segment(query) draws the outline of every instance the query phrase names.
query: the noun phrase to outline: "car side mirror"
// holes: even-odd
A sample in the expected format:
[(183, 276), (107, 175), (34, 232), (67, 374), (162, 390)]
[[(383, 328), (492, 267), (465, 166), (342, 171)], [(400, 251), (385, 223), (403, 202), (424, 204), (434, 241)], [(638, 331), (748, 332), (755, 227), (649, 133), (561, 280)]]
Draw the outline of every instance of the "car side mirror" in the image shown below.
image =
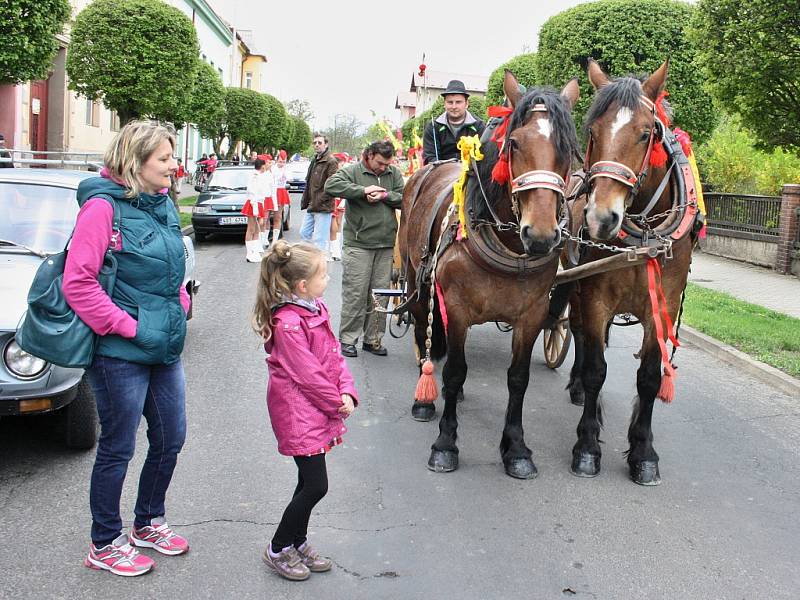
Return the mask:
[(194, 186), (195, 191), (199, 192), (203, 192), (204, 191), (204, 187), (203, 186), (198, 184)]

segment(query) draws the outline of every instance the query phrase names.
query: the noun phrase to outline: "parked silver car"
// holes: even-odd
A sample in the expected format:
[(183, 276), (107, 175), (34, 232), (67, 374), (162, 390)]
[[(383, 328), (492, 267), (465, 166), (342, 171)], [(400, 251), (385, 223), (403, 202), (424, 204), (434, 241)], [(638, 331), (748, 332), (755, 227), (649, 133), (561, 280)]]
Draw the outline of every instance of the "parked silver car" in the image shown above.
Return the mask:
[[(1, 169), (0, 174), (0, 352), (0, 418), (58, 411), (67, 447), (91, 449), (97, 441), (97, 415), (94, 397), (83, 370), (58, 367), (23, 351), (15, 341), (16, 330), (27, 308), (27, 294), (34, 276), (41, 262), (48, 256), (62, 251), (73, 230), (78, 212), (76, 190), (81, 180), (97, 175), (90, 172), (49, 169)], [(195, 256), (190, 238), (184, 236), (187, 264), (187, 273), (184, 283), (191, 295), (197, 289), (191, 277)]]

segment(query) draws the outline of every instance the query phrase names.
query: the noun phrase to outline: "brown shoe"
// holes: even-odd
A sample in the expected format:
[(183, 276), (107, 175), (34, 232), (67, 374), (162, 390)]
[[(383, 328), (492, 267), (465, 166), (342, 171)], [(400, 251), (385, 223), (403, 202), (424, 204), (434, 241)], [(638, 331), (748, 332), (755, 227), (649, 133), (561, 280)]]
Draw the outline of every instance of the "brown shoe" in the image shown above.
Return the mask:
[(310, 571), (316, 573), (329, 571), (332, 567), (332, 562), (329, 558), (320, 557), (315, 549), (306, 542), (297, 549), (303, 563)]
[(269, 546), (263, 552), (262, 559), (265, 563), (283, 577), (289, 580), (298, 581), (307, 580), (310, 576), (310, 570), (303, 562), (302, 558), (294, 547), (290, 547), (282, 551), (276, 555), (272, 555)]

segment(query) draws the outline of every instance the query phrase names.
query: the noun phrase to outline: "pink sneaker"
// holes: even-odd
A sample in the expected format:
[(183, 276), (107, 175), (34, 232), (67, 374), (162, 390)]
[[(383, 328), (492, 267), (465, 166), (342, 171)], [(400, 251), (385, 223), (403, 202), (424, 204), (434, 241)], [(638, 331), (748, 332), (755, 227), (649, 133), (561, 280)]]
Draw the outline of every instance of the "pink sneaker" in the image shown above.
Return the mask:
[(140, 529), (131, 528), (130, 541), (133, 546), (141, 547), (152, 548), (161, 553), (167, 555), (177, 555), (185, 553), (189, 550), (189, 544), (186, 539), (172, 531), (167, 524), (163, 516), (151, 520), (151, 524)]
[(131, 546), (127, 534), (122, 534), (111, 543), (101, 548), (96, 548), (94, 544), (90, 544), (88, 556), (84, 560), (85, 566), (97, 570), (107, 570), (117, 575), (130, 577), (144, 574), (150, 571), (154, 565), (154, 561), (148, 557), (141, 554)]

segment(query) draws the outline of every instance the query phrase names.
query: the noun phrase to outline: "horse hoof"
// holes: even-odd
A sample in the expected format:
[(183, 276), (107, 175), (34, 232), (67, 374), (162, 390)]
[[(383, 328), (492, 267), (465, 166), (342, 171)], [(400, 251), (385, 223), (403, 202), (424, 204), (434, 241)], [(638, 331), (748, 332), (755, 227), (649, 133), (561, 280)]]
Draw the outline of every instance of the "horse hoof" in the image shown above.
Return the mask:
[(596, 477), (600, 471), (600, 455), (594, 455), (587, 453), (581, 453), (578, 455), (573, 457), (571, 468), (572, 475), (589, 478)]
[(455, 471), (458, 467), (458, 453), (451, 450), (444, 451), (432, 449), (430, 457), (427, 466), (429, 470), (436, 472), (450, 472)]
[(538, 475), (538, 471), (533, 462), (530, 458), (515, 458), (508, 461), (505, 465), (505, 471), (507, 475), (519, 479), (533, 479)]
[(632, 481), (640, 485), (647, 486), (655, 486), (660, 485), (661, 480), (657, 461), (641, 461), (643, 462), (629, 464), (630, 474)]
[(415, 401), (412, 407), (411, 415), (413, 419), (422, 422), (427, 422), (433, 420), (436, 415), (435, 405), (432, 403), (424, 403)]

